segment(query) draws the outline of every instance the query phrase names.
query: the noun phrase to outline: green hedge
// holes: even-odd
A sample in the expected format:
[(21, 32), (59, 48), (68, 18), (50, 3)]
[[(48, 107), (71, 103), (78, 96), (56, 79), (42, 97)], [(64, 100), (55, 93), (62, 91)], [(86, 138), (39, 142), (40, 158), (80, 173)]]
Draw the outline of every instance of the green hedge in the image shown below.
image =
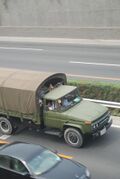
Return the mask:
[[(85, 98), (96, 99), (108, 101), (120, 102), (120, 85), (119, 83), (115, 83), (103, 82), (90, 81), (84, 80), (86, 81), (78, 80), (70, 80), (68, 81), (69, 85), (79, 86), (78, 87), (80, 91), (81, 96)], [(120, 116), (120, 109), (111, 109), (112, 115), (115, 115)]]

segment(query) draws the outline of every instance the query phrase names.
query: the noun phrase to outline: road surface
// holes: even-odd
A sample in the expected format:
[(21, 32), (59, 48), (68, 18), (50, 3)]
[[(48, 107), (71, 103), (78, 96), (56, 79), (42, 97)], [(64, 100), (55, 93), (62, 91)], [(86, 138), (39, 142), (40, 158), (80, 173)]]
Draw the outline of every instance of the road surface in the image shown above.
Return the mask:
[[(120, 81), (120, 46), (110, 45), (111, 46), (101, 45), (88, 45), (74, 44), (34, 43), (16, 43), (0, 42), (0, 67), (5, 67), (38, 70), (43, 71), (60, 72), (64, 72), (68, 74), (73, 77), (105, 81), (113, 81), (119, 83)], [(73, 156), (73, 159), (78, 161), (82, 163), (87, 166), (90, 170), (92, 175), (92, 179), (119, 179), (120, 177), (120, 130), (119, 126), (114, 126), (106, 132), (107, 134), (95, 140), (90, 139), (86, 141), (85, 147), (80, 149), (75, 149), (68, 146), (64, 143), (64, 140), (57, 137), (45, 135), (35, 131), (31, 131), (25, 130), (20, 133), (11, 136), (7, 136), (7, 141), (13, 141), (17, 140), (38, 143), (36, 144), (41, 144), (49, 148), (57, 149), (59, 153), (62, 153), (68, 155)], [(2, 138), (6, 138), (6, 136), (2, 136)]]
[(22, 42), (24, 43), (10, 42), (0, 42), (0, 67), (7, 67), (37, 70), (43, 71), (60, 72), (65, 72), (71, 77), (82, 79), (90, 79), (102, 81), (113, 81), (118, 83), (120, 80), (120, 46), (118, 45), (101, 45), (91, 44), (93, 45), (87, 44), (70, 44), (42, 43), (30, 43)]

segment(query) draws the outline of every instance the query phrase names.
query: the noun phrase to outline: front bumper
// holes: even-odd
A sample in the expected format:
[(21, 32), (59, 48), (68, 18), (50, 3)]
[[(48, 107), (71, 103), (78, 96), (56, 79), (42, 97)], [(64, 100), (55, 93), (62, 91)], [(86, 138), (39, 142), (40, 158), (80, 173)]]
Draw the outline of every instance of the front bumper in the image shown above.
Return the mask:
[(92, 133), (92, 136), (95, 137), (101, 136), (105, 134), (108, 128), (110, 128), (110, 127), (112, 124), (112, 118), (110, 118), (108, 122), (106, 124), (105, 123), (103, 127), (99, 129), (99, 128)]

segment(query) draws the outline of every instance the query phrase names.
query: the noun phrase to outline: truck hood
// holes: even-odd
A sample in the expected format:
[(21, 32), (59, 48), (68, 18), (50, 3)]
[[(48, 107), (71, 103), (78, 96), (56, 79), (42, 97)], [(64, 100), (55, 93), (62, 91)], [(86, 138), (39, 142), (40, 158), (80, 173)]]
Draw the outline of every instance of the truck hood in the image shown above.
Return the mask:
[(81, 102), (72, 107), (67, 110), (68, 111), (63, 112), (63, 114), (70, 117), (71, 118), (82, 120), (93, 121), (95, 120), (104, 114), (108, 109), (106, 107), (96, 103), (84, 100), (81, 101)]

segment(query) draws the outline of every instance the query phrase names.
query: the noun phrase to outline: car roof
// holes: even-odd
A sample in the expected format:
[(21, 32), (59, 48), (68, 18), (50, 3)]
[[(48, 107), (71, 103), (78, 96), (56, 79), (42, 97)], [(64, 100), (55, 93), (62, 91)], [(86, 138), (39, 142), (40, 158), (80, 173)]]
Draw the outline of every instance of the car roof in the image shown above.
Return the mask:
[(14, 142), (6, 145), (1, 149), (0, 150), (0, 155), (5, 155), (16, 158), (22, 161), (27, 161), (31, 158), (38, 153), (43, 152), (41, 151), (46, 150), (45, 148), (39, 145), (27, 143), (21, 142)]
[(49, 99), (54, 100), (58, 99), (64, 96), (72, 91), (76, 89), (76, 87), (74, 86), (65, 85), (61, 85), (53, 89), (43, 97), (46, 99)]

